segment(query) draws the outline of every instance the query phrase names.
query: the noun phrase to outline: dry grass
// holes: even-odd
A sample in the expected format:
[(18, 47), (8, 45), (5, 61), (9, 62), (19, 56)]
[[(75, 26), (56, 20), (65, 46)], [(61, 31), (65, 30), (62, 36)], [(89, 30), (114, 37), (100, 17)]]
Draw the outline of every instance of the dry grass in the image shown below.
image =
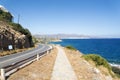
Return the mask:
[(3, 56), (4, 56), (17, 53), (20, 52), (22, 52), (28, 50), (35, 49), (33, 48), (38, 47), (36, 46), (34, 47), (21, 49), (18, 49), (7, 51), (0, 52), (0, 57)]
[(90, 74), (92, 73), (88, 70), (91, 70), (91, 68), (86, 68), (90, 65), (86, 63), (85, 60), (84, 60), (80, 57), (83, 55), (78, 52), (74, 51), (73, 51), (66, 49), (65, 48), (66, 54), (68, 58), (71, 63), (72, 66), (77, 76), (78, 80), (92, 80), (92, 76), (94, 76)]
[(13, 54), (27, 50), (29, 49), (18, 49), (16, 50), (6, 51), (0, 52), (0, 56), (3, 56)]
[[(72, 66), (77, 76), (78, 80), (110, 80), (112, 78), (110, 76), (105, 76), (108, 75), (108, 71), (105, 71), (108, 69), (106, 69), (102, 67), (101, 66), (98, 70), (95, 66), (95, 64), (90, 62), (91, 63), (88, 62), (84, 59), (82, 57), (83, 54), (77, 51), (71, 50), (65, 48), (65, 51), (68, 58), (71, 63)], [(101, 71), (98, 73), (95, 71), (97, 70)], [(115, 80), (119, 80), (117, 79), (112, 79)], [(105, 78), (107, 77), (107, 79)]]
[(54, 65), (54, 64), (56, 57), (57, 53), (57, 49), (56, 48), (52, 50), (50, 54), (48, 54), (40, 59), (39, 61), (36, 61), (31, 64), (28, 66), (27, 66), (24, 68), (18, 71), (9, 77), (8, 80), (50, 80)]

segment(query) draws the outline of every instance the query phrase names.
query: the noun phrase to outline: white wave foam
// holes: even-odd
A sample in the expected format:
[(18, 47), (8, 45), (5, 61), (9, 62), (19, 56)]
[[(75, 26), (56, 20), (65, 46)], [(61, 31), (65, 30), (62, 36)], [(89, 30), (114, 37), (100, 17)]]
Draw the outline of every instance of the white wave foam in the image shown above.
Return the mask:
[(120, 64), (110, 63), (109, 62), (110, 66), (120, 68)]

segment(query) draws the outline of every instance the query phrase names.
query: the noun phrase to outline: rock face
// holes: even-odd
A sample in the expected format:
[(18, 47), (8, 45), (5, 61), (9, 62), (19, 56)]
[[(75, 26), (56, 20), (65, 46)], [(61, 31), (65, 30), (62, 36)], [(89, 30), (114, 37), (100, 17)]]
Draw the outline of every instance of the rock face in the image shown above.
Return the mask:
[(11, 27), (8, 23), (1, 21), (0, 22), (0, 50), (8, 50), (8, 46), (11, 45), (12, 45), (13, 49), (20, 48), (26, 48), (30, 47), (30, 44), (27, 37), (19, 32), (16, 31), (12, 29), (12, 25)]
[(13, 17), (11, 13), (4, 7), (0, 5), (0, 50), (8, 50), (8, 48), (11, 49), (22, 48), (26, 48), (34, 46), (33, 42), (32, 41), (32, 36), (29, 30), (28, 29), (24, 29), (21, 25), (13, 22)]

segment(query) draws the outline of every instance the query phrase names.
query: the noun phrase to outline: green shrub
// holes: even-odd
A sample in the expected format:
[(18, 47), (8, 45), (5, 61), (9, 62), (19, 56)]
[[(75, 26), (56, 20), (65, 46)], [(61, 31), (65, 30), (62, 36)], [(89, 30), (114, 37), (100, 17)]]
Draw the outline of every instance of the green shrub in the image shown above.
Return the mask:
[(35, 46), (34, 45), (32, 39), (32, 37), (31, 32), (27, 29), (23, 28), (22, 25), (16, 23), (10, 22), (9, 24), (14, 27), (11, 27), (16, 31), (17, 31), (25, 35), (26, 35), (26, 36), (28, 39), (31, 47)]
[(66, 46), (67, 49), (76, 50), (78, 50), (72, 46), (68, 45), (70, 46)]
[(31, 35), (31, 34), (28, 29), (24, 29), (20, 24), (14, 23), (10, 22), (12, 23), (8, 23), (13, 26), (12, 28), (17, 31), (25, 35), (29, 35), (27, 34)]
[(0, 20), (7, 21), (8, 22), (12, 22), (13, 17), (10, 12), (5, 12), (1, 10), (0, 11)]
[(86, 54), (88, 55), (83, 55), (84, 58), (88, 61), (88, 60), (92, 60), (95, 64), (97, 66), (103, 66), (107, 68), (111, 75), (111, 71), (112, 71), (111, 67), (108, 63), (106, 59), (105, 59), (99, 55), (95, 54)]
[(33, 35), (32, 40), (34, 44), (38, 43), (37, 37), (36, 39)]

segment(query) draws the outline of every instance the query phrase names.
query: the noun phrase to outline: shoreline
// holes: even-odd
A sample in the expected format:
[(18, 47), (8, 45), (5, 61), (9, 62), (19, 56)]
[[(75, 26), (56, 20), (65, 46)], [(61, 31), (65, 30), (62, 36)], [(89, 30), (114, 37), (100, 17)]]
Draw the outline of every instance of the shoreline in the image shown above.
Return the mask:
[[(120, 69), (120, 64), (114, 63), (109, 62), (106, 58), (105, 58), (108, 62), (111, 67), (116, 67)], [(81, 52), (81, 51), (77, 49), (77, 51), (84, 55), (87, 55)], [(59, 44), (56, 45), (59, 45), (65, 48), (66, 47)], [(51, 43), (54, 45), (56, 44)], [(100, 54), (100, 56), (101, 56), (101, 55)]]
[(120, 64), (113, 63), (109, 63), (110, 66), (112, 67), (116, 67), (120, 69)]
[(62, 42), (62, 40), (60, 39), (56, 40), (52, 40), (51, 42)]

